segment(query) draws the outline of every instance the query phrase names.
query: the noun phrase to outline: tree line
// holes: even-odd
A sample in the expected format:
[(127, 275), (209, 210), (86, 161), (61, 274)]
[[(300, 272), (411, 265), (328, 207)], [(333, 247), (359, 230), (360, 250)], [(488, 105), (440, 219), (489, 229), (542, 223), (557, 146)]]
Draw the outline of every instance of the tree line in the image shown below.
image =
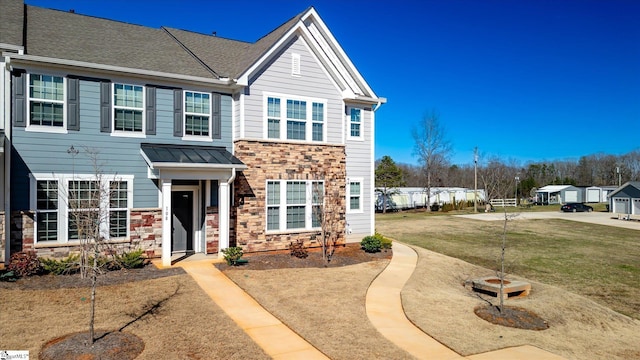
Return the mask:
[[(376, 161), (376, 187), (388, 188), (402, 186), (431, 188), (432, 187), (457, 187), (474, 188), (477, 170), (477, 185), (479, 189), (484, 189), (488, 198), (507, 198), (514, 197), (517, 190), (518, 197), (532, 197), (535, 189), (548, 185), (601, 186), (617, 186), (628, 181), (640, 181), (640, 148), (619, 156), (600, 153), (582, 156), (577, 161), (572, 159), (522, 163), (494, 156), (475, 156), (474, 163), (462, 165), (452, 164), (449, 159), (452, 149), (443, 129), (440, 125), (437, 111), (428, 112), (411, 132), (415, 141), (413, 155), (417, 158), (419, 165), (400, 163), (396, 164), (390, 157), (384, 156)], [(389, 173), (395, 172), (394, 166), (400, 173), (391, 177), (394, 181), (389, 180)]]

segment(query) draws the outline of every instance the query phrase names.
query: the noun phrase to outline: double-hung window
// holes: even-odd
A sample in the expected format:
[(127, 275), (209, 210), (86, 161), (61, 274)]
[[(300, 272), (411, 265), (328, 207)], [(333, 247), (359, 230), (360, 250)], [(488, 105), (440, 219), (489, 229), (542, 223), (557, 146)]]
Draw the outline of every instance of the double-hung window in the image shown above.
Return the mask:
[(109, 194), (109, 238), (125, 238), (128, 234), (128, 221), (129, 217), (128, 202), (128, 181), (110, 181)]
[(279, 139), (280, 137), (280, 98), (268, 97), (267, 102), (267, 134), (268, 138), (272, 138)]
[(270, 139), (322, 142), (325, 141), (325, 137), (326, 101), (317, 99), (289, 97), (281, 95), (275, 96), (266, 95), (265, 100), (265, 115), (266, 127), (265, 136)]
[(185, 107), (184, 116), (184, 132), (185, 136), (203, 137), (209, 139), (211, 138), (211, 94), (191, 91), (185, 91), (184, 96)]
[(64, 243), (69, 241), (92, 240), (98, 237), (108, 239), (125, 238), (129, 236), (130, 210), (132, 204), (133, 188), (133, 176), (127, 175), (97, 180), (95, 176), (80, 174), (57, 174), (53, 176), (49, 174), (34, 174), (31, 181), (32, 207), (36, 211), (35, 234), (36, 243), (49, 243), (53, 242)]
[(59, 76), (44, 75), (38, 74), (29, 74), (29, 126), (38, 126), (52, 128), (64, 128), (65, 122), (64, 110), (65, 96), (64, 78)]
[(305, 140), (306, 136), (306, 121), (307, 113), (306, 108), (307, 102), (298, 100), (287, 100), (286, 103), (287, 125), (287, 139), (294, 140)]
[(280, 181), (267, 181), (267, 230), (278, 230), (280, 227)]
[(114, 86), (113, 96), (114, 100), (113, 105), (114, 110), (113, 112), (114, 116), (113, 127), (115, 132), (139, 134), (143, 134), (144, 124), (144, 92), (143, 86), (115, 83)]
[(363, 139), (362, 128), (362, 109), (358, 108), (349, 108), (348, 114), (349, 134), (349, 139), (359, 139), (359, 140)]
[(69, 202), (68, 219), (68, 240), (94, 239), (96, 236), (100, 236), (96, 232), (101, 221), (100, 216), (100, 195), (99, 182), (94, 180), (71, 180), (68, 184), (68, 198)]
[(348, 182), (347, 200), (348, 206), (348, 211), (354, 213), (361, 212), (363, 211), (362, 204), (362, 189), (363, 179), (350, 179)]
[(268, 180), (266, 192), (267, 196), (266, 203), (266, 225), (267, 231), (303, 230), (310, 230), (319, 228), (321, 224), (320, 212), (322, 208), (324, 197), (324, 185), (322, 181), (282, 180)]
[(317, 103), (313, 102), (312, 105), (312, 141), (324, 141), (324, 103)]
[(58, 180), (40, 180), (36, 182), (36, 226), (37, 230), (36, 241), (38, 242), (55, 241), (58, 239)]

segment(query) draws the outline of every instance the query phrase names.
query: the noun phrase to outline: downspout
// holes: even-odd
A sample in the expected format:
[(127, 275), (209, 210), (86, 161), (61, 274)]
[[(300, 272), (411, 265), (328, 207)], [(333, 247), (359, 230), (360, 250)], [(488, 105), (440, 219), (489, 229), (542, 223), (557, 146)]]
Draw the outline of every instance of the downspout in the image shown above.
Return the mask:
[[(5, 138), (3, 142), (4, 152), (4, 200), (3, 208), (4, 212), (4, 235), (5, 239), (4, 256), (4, 261), (5, 265), (9, 265), (11, 241), (11, 215), (10, 200), (11, 194), (10, 190), (11, 172), (11, 132), (12, 128), (11, 117), (11, 113), (7, 114), (6, 107), (2, 116), (4, 122)], [(5, 78), (2, 85), (4, 88), (4, 99), (1, 100), (6, 104), (11, 104), (11, 71), (12, 69), (10, 56), (5, 56), (5, 69), (1, 69), (5, 72)]]
[(371, 169), (370, 174), (371, 184), (370, 199), (371, 207), (370, 211), (371, 223), (370, 235), (373, 235), (375, 232), (375, 201), (374, 203), (375, 195), (375, 166), (374, 168), (375, 160), (375, 112), (380, 108), (382, 104), (382, 100), (379, 98), (377, 104), (373, 107), (372, 116), (372, 130), (371, 153)]

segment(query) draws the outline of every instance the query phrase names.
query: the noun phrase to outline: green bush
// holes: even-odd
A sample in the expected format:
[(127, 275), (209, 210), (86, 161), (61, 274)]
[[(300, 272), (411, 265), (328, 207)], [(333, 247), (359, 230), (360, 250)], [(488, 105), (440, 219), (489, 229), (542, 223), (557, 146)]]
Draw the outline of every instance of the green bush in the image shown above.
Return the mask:
[(80, 254), (72, 254), (67, 257), (63, 259), (59, 260), (51, 258), (39, 258), (45, 273), (57, 275), (69, 274), (73, 274), (79, 272), (80, 268), (80, 263), (79, 265), (80, 258)]
[(383, 249), (387, 250), (392, 248), (392, 240), (384, 237), (382, 237), (381, 240), (381, 245), (382, 249)]
[(243, 251), (241, 247), (230, 247), (228, 248), (222, 249), (223, 256), (228, 265), (232, 266), (236, 266), (237, 265), (237, 261), (243, 256)]
[(381, 249), (382, 245), (381, 236), (378, 236), (375, 235), (371, 236), (365, 236), (361, 242), (361, 247), (365, 252), (372, 253), (379, 252)]
[(40, 262), (35, 252), (31, 251), (27, 251), (23, 252), (14, 253), (10, 258), (10, 262), (7, 268), (9, 271), (13, 272), (15, 276), (20, 277), (38, 275), (42, 273), (42, 267)]
[(18, 279), (16, 275), (15, 275), (13, 271), (1, 270), (0, 271), (0, 281), (7, 282), (14, 282)]
[(115, 257), (115, 262), (120, 266), (125, 269), (129, 269), (142, 268), (145, 264), (145, 260), (142, 255), (144, 250), (139, 249), (141, 250), (137, 250), (129, 252), (125, 252), (121, 254), (117, 254), (113, 257)]

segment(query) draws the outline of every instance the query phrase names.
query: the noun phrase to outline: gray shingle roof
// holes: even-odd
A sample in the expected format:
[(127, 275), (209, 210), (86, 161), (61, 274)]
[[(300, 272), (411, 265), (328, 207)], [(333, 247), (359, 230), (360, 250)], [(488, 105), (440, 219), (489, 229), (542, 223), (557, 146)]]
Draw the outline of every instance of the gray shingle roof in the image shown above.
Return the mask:
[(18, 46), (23, 46), (23, 32), (24, 6), (23, 1), (13, 0), (0, 0), (0, 43), (8, 44)]
[[(237, 77), (250, 67), (288, 31), (289, 31), (308, 9), (289, 20), (254, 43), (232, 40), (178, 29), (164, 28), (156, 29), (112, 20), (31, 6), (22, 6), (22, 1), (10, 0), (0, 0), (2, 5), (2, 21), (0, 27), (2, 38), (6, 37), (11, 44), (22, 44), (22, 15), (26, 16), (25, 54), (30, 55), (153, 71), (209, 78)], [(5, 22), (5, 18), (12, 20)]]
[(26, 11), (27, 24), (26, 41), (26, 54), (37, 55), (55, 58), (163, 72), (205, 77), (212, 77), (211, 73), (161, 29), (156, 29), (88, 16), (60, 11), (27, 6)]

